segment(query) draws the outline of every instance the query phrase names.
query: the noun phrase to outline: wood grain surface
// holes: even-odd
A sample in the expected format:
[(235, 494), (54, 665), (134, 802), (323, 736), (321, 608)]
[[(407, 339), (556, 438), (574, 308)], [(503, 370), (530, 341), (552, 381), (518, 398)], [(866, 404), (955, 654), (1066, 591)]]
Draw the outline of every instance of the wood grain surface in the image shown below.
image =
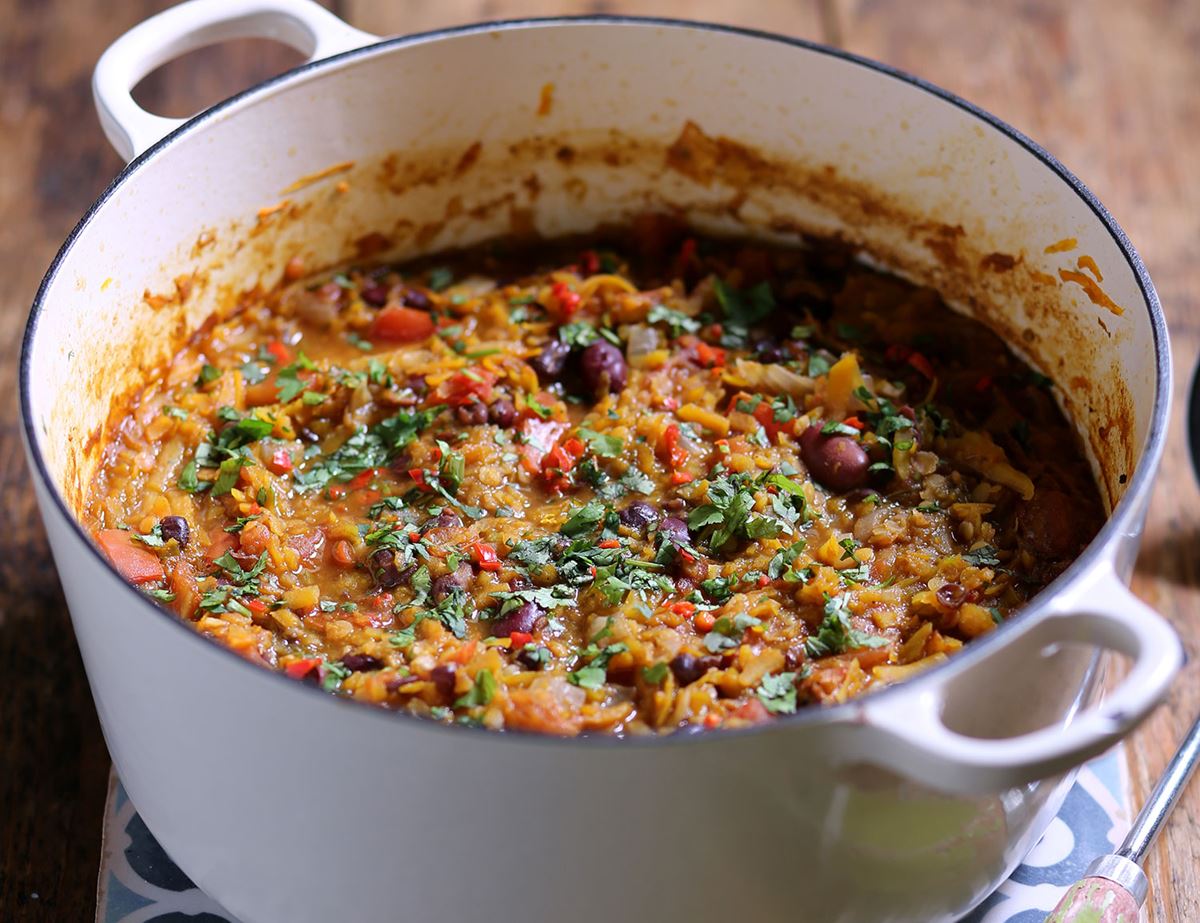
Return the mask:
[[(983, 106), (1035, 138), (1083, 178), (1128, 231), (1152, 272), (1169, 319), (1176, 369), (1172, 434), (1148, 522), (1134, 589), (1177, 624), (1193, 659), (1165, 707), (1130, 739), (1130, 771), (1137, 791), (1147, 791), (1200, 707), (1200, 494), (1192, 478), (1182, 432), (1186, 391), (1200, 343), (1200, 274), (1195, 267), (1200, 226), (1200, 3), (1195, 0), (1100, 0), (1084, 4), (1065, 0), (947, 0), (917, 4), (900, 0), (589, 0), (341, 0), (328, 5), (360, 28), (380, 33), (420, 31), (468, 21), (561, 13), (625, 12), (730, 22), (830, 42), (914, 72)], [(22, 452), (15, 392), (19, 341), (38, 280), (74, 223), (121, 167), (93, 117), (89, 72), (103, 48), (122, 31), (167, 5), (154, 0), (0, 0), (0, 678), (0, 921), (91, 921), (108, 759), (34, 501)], [(137, 94), (142, 103), (165, 114), (185, 115), (297, 62), (295, 52), (261, 42), (240, 42), (198, 52), (148, 78)], [(1199, 784), (1184, 798), (1151, 860), (1150, 921), (1200, 921), (1200, 790)]]

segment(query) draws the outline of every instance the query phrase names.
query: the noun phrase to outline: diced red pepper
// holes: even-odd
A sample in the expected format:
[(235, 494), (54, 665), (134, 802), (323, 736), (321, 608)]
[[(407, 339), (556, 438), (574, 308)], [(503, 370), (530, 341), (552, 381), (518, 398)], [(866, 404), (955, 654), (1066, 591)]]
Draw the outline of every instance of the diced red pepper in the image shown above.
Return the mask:
[(516, 649), (522, 648), (527, 644), (531, 643), (533, 638), (532, 634), (520, 631), (512, 631), (509, 636), (511, 648)]
[(579, 294), (571, 290), (565, 282), (560, 281), (554, 283), (551, 288), (551, 293), (557, 304), (561, 315), (568, 318), (572, 316), (579, 309), (581, 302)]
[(313, 657), (315, 658), (305, 658), (294, 661), (283, 668), (286, 675), (294, 679), (301, 680), (305, 678), (320, 666), (323, 662), (321, 658)]
[(425, 471), (420, 468), (413, 468), (408, 470), (409, 476), (424, 490), (429, 490), (429, 488), (425, 478)]
[(277, 475), (283, 475), (288, 473), (293, 470), (294, 465), (290, 454), (287, 449), (280, 448), (273, 453), (267, 463), (267, 468), (273, 473)]
[(425, 339), (434, 333), (435, 326), (431, 316), (428, 312), (389, 303), (375, 315), (370, 332), (371, 338), (393, 342), (415, 342)]
[(704, 727), (711, 730), (717, 728), (723, 723), (723, 719), (718, 715), (714, 713), (710, 713), (705, 716), (703, 723)]
[(266, 349), (275, 359), (280, 366), (285, 366), (291, 364), (292, 360), (292, 354), (287, 345), (277, 340), (273, 340), (267, 344)]
[(267, 604), (260, 599), (252, 598), (245, 600), (246, 607), (256, 614), (264, 614), (268, 609)]
[(328, 487), (327, 490), (328, 497), (332, 500), (341, 500), (346, 496), (347, 492), (345, 485), (337, 484), (333, 484)]
[(378, 468), (368, 468), (358, 474), (349, 482), (348, 487), (351, 491), (360, 489), (367, 486), (383, 469)]
[(99, 532), (96, 537), (97, 541), (119, 573), (127, 580), (136, 584), (158, 581), (164, 578), (165, 574), (161, 561), (153, 552), (134, 543), (131, 532), (119, 529), (107, 529)]
[(760, 574), (758, 581), (758, 586), (761, 588), (768, 586), (770, 582), (770, 577), (766, 574)]
[(671, 473), (670, 482), (674, 485), (681, 485), (691, 482), (695, 479), (693, 474), (683, 471), (675, 471)]
[(518, 424), (518, 431), (524, 439), (524, 443), (519, 443), (517, 450), (521, 458), (522, 467), (531, 474), (541, 473), (544, 457), (570, 425), (564, 421), (544, 420), (537, 417), (527, 417)]
[(865, 423), (856, 416), (852, 416), (845, 419), (843, 422), (847, 425), (861, 431), (861, 430), (865, 429)]
[(681, 432), (679, 426), (671, 423), (664, 431), (659, 446), (659, 457), (672, 469), (680, 468), (687, 460), (688, 456), (687, 450), (680, 444)]
[(695, 614), (696, 610), (695, 604), (687, 601), (677, 601), (669, 606), (670, 611), (677, 615), (683, 616), (689, 618)]
[(922, 354), (918, 352), (913, 352), (907, 359), (909, 365), (916, 369), (919, 373), (928, 379), (932, 380), (936, 378), (936, 374), (929, 360)]
[(602, 549), (611, 549), (620, 547), (620, 541), (616, 539), (607, 539), (598, 543), (598, 547)]
[(472, 558), (481, 570), (496, 572), (502, 567), (495, 549), (491, 544), (479, 541), (471, 543), (468, 548)]
[(707, 368), (712, 368), (724, 366), (726, 361), (726, 352), (723, 348), (712, 346), (700, 340), (695, 347), (697, 358), (702, 367)]
[(587, 275), (593, 275), (599, 272), (600, 266), (599, 258), (594, 250), (588, 249), (581, 254), (580, 263), (583, 270)]

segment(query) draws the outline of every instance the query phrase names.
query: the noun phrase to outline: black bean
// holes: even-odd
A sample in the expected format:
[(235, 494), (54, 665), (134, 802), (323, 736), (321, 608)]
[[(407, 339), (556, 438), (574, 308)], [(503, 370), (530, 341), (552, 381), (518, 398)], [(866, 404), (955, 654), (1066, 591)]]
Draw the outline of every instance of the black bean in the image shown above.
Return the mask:
[(801, 456), (813, 478), (827, 488), (837, 492), (845, 492), (864, 486), (869, 478), (869, 459), (867, 453), (852, 437), (844, 435), (823, 435), (820, 422), (805, 430), (800, 439)]
[(394, 550), (386, 548), (379, 548), (371, 554), (369, 560), (369, 568), (373, 578), (378, 586), (385, 589), (389, 589), (399, 586), (404, 580), (396, 563)]
[(384, 666), (383, 662), (379, 659), (370, 655), (358, 653), (351, 653), (342, 657), (341, 662), (343, 667), (351, 672), (363, 672), (377, 670)]
[(456, 591), (464, 591), (473, 575), (472, 569), (469, 564), (463, 563), (454, 572), (440, 576), (432, 583), (431, 592), (435, 602), (441, 602)]
[(597, 340), (584, 349), (581, 358), (581, 369), (585, 383), (593, 394), (623, 391), (627, 380), (628, 370), (624, 354), (615, 346), (606, 340)]
[(664, 541), (668, 540), (677, 545), (690, 545), (690, 533), (687, 525), (682, 519), (671, 516), (662, 520), (658, 527), (658, 533)]
[(555, 339), (548, 342), (537, 356), (529, 361), (530, 366), (534, 369), (541, 383), (545, 384), (557, 381), (565, 366), (570, 353), (570, 347), (560, 340)]
[(164, 541), (175, 539), (181, 550), (187, 546), (190, 534), (188, 523), (183, 517), (172, 515), (161, 519), (159, 524), (161, 535)]
[(537, 623), (544, 615), (544, 611), (541, 606), (531, 601), (527, 601), (491, 624), (491, 634), (496, 637), (506, 637), (514, 632), (532, 633)]
[(387, 286), (382, 284), (374, 284), (366, 286), (360, 290), (360, 296), (365, 303), (374, 307), (381, 307), (386, 304), (389, 294), (389, 290)]
[(492, 403), (488, 410), (488, 417), (491, 423), (502, 428), (511, 427), (516, 420), (517, 414), (515, 407), (511, 401), (505, 398), (499, 398)]
[(966, 601), (967, 595), (967, 591), (963, 586), (957, 583), (951, 582), (943, 585), (936, 592), (937, 601), (947, 608), (955, 609), (960, 607)]
[(677, 682), (682, 686), (688, 685), (703, 676), (705, 672), (699, 665), (699, 658), (689, 653), (681, 653), (674, 657), (669, 664), (671, 670)]
[(457, 664), (449, 664), (439, 664), (432, 669), (430, 677), (438, 691), (444, 696), (451, 696), (455, 690), (457, 671)]
[(417, 289), (405, 289), (402, 299), (405, 306), (421, 310), (428, 310), (432, 307), (430, 300), (424, 292)]
[(639, 532), (644, 532), (653, 524), (659, 521), (661, 514), (652, 504), (643, 500), (635, 500), (620, 511), (618, 515), (621, 523)]
[(459, 422), (465, 425), (481, 425), (487, 422), (489, 417), (488, 407), (483, 402), (476, 400), (456, 408), (455, 415)]
[(769, 338), (761, 338), (752, 345), (757, 359), (764, 363), (778, 363), (786, 360), (786, 353), (784, 349), (776, 340)]

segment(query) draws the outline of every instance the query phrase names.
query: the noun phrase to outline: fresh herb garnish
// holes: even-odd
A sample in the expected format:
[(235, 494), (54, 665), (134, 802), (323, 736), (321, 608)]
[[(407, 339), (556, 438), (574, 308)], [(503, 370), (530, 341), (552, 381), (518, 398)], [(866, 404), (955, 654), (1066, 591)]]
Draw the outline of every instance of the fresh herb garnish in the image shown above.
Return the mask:
[(806, 641), (806, 651), (810, 657), (815, 658), (844, 653), (854, 649), (883, 647), (889, 643), (887, 639), (851, 628), (848, 601), (845, 596), (830, 596), (826, 594), (823, 620), (816, 635), (809, 637)]
[(795, 712), (797, 707), (797, 691), (795, 685), (796, 674), (792, 672), (786, 672), (775, 675), (764, 676), (756, 692), (758, 698), (770, 713), (777, 714), (791, 714)]

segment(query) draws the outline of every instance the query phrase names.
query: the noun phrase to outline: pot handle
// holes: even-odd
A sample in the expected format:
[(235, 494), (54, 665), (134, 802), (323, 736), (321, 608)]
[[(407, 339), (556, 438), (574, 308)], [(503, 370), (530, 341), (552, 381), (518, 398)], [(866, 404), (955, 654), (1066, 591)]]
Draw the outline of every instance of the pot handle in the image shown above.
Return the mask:
[[(941, 684), (915, 684), (909, 695), (900, 692), (864, 702), (863, 717), (871, 729), (889, 736), (888, 765), (900, 773), (946, 792), (977, 794), (1013, 788), (1066, 771), (1105, 751), (1141, 722), (1164, 697), (1184, 658), (1181, 643), (1171, 624), (1134, 595), (1107, 561), (1097, 575), (1059, 612), (1044, 618), (1014, 640), (964, 670), (949, 670)], [(950, 697), (1010, 697), (1014, 707), (1021, 707), (1021, 689), (1011, 687), (1020, 672), (1014, 659), (1037, 655), (1047, 647), (1073, 641), (1123, 653), (1133, 660), (1131, 670), (1102, 701), (1075, 714), (1065, 726), (1050, 726), (1014, 737), (988, 738), (970, 736), (950, 728), (944, 719)]]
[(265, 38), (280, 41), (307, 55), (309, 62), (377, 42), (380, 37), (355, 29), (311, 0), (189, 0), (147, 19), (125, 33), (108, 47), (97, 63), (92, 80), (93, 96), (103, 130), (118, 153), (129, 162), (188, 120), (162, 117), (148, 112), (135, 102), (130, 92), (144, 76), (168, 61), (201, 47), (236, 38)]

